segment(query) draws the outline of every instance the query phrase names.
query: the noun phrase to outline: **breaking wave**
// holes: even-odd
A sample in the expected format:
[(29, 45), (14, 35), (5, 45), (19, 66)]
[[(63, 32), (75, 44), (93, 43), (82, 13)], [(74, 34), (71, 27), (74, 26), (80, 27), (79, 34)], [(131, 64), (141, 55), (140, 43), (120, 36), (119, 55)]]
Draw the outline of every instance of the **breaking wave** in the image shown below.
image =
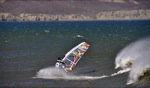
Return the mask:
[(55, 79), (56, 80), (60, 79), (67, 80), (91, 80), (104, 78), (109, 77), (105, 75), (101, 76), (85, 76), (77, 75), (66, 73), (63, 69), (59, 69), (54, 67), (47, 67), (49, 68), (40, 69), (42, 70), (38, 71), (36, 77), (32, 77), (35, 78), (50, 79)]
[(123, 69), (128, 67), (132, 65), (130, 64), (134, 63), (132, 62), (135, 61), (138, 57), (143, 56), (144, 52), (148, 51), (150, 49), (149, 45), (150, 47), (150, 38), (145, 38), (147, 39), (142, 39), (136, 42), (132, 43), (123, 49), (117, 56), (115, 62), (116, 67), (114, 68), (119, 68), (119, 67), (123, 68)]
[(132, 69), (129, 74), (129, 79), (128, 77), (127, 84), (129, 84), (134, 83), (138, 81), (140, 76), (143, 76), (145, 72), (149, 71), (150, 69), (150, 50), (148, 51), (144, 53), (142, 53), (144, 54), (136, 59), (138, 60), (135, 60), (131, 68)]
[(148, 38), (142, 39), (129, 45), (122, 50), (117, 56), (115, 62), (116, 67), (114, 68), (116, 68), (120, 67), (124, 69), (127, 68), (131, 68), (127, 82), (127, 84), (131, 84), (136, 82), (138, 81), (140, 76), (143, 76), (145, 72), (149, 71), (150, 67), (150, 37)]

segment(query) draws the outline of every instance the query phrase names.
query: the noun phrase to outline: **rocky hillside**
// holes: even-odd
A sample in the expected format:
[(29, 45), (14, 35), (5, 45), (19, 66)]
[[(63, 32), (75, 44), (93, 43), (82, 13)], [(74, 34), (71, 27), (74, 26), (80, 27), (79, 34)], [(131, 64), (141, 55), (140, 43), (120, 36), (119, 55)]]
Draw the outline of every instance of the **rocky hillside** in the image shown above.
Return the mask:
[(50, 1), (46, 0), (42, 1), (44, 0), (0, 0), (0, 21), (53, 21), (60, 20), (58, 21), (65, 20), (133, 20), (150, 19), (150, 1), (148, 0), (90, 0), (92, 1), (86, 0), (88, 1), (84, 0), (82, 1), (78, 0), (54, 1), (55, 0)]

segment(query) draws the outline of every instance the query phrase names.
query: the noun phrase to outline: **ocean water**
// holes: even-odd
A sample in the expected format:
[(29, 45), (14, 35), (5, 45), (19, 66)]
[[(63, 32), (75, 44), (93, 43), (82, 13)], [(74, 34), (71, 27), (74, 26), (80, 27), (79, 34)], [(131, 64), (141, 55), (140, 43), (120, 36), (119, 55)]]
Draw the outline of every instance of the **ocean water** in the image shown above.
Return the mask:
[[(126, 47), (132, 43), (145, 38), (150, 37), (150, 20), (143, 20), (141, 21), (72, 21), (50, 22), (0, 22), (0, 87), (107, 87), (105, 88), (112, 87), (150, 87), (150, 76), (149, 72), (139, 80), (135, 83), (128, 85), (126, 85), (130, 73), (130, 69), (115, 69), (115, 60), (119, 52), (120, 52)], [(75, 46), (84, 41), (90, 44), (90, 48), (88, 50), (71, 73), (65, 73), (64, 71), (55, 69), (54, 65), (55, 65), (57, 58), (63, 56), (71, 49)], [(131, 70), (132, 73), (135, 70)], [(141, 62), (136, 62), (137, 64)], [(147, 45), (148, 48), (150, 45)], [(150, 63), (147, 63), (148, 66)], [(148, 59), (148, 57), (145, 58)]]

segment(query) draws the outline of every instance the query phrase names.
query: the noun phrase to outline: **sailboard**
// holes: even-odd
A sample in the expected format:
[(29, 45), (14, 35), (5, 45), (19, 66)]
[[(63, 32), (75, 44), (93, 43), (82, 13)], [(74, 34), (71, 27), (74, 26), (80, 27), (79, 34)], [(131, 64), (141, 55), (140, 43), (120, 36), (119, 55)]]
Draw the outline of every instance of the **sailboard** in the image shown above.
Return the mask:
[(61, 67), (67, 72), (71, 71), (77, 64), (81, 58), (85, 53), (88, 49), (90, 45), (88, 43), (84, 42), (83, 42), (79, 44), (73, 48), (68, 52), (66, 53), (64, 58), (63, 58), (61, 62), (65, 63), (64, 64), (63, 66), (62, 63), (58, 63), (58, 61), (55, 66), (57, 67)]

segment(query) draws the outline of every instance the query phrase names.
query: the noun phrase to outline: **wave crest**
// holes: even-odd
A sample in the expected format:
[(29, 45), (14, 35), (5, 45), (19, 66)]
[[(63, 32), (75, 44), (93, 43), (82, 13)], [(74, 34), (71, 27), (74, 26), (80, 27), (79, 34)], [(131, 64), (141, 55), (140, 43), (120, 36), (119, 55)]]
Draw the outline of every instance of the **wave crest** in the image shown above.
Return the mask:
[(115, 60), (115, 62), (116, 68), (120, 67), (124, 69), (127, 68), (131, 68), (127, 82), (127, 84), (129, 84), (134, 83), (138, 81), (140, 76), (144, 75), (145, 71), (146, 73), (150, 67), (150, 37), (144, 39), (140, 39), (140, 40), (133, 43), (132, 43), (123, 49), (117, 56)]
[(141, 55), (143, 56), (138, 57), (136, 61), (134, 61), (134, 63), (131, 68), (131, 70), (129, 74), (128, 81), (127, 79), (127, 84), (129, 84), (137, 82), (139, 79), (139, 77), (144, 75), (144, 73), (150, 70), (150, 50), (145, 52)]
[(139, 57), (144, 53), (142, 52), (144, 52), (150, 49), (149, 47), (150, 43), (150, 38), (145, 38), (147, 39), (142, 39), (133, 43), (132, 43), (126, 47), (122, 50), (121, 51), (117, 56), (115, 60), (115, 63), (116, 67), (114, 68), (119, 68), (120, 67), (124, 69), (130, 67), (133, 62)]

